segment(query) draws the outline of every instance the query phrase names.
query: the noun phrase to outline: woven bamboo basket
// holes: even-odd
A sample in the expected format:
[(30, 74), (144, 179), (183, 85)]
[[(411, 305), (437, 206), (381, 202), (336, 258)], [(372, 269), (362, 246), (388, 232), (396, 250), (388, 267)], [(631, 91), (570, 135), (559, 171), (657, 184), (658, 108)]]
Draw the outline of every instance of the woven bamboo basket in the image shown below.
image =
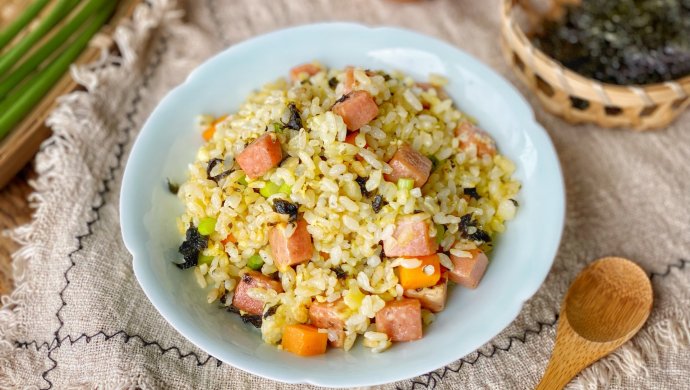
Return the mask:
[(640, 131), (663, 128), (677, 118), (690, 103), (690, 75), (674, 81), (637, 86), (623, 86), (605, 83), (585, 77), (568, 69), (532, 45), (529, 36), (544, 19), (552, 20), (561, 16), (566, 5), (578, 4), (578, 0), (552, 0), (547, 8), (540, 10), (528, 0), (504, 0), (501, 12), (502, 26), (502, 46), (504, 54), (517, 76), (535, 93), (542, 104), (548, 111), (572, 123), (594, 123), (603, 127), (623, 127)]

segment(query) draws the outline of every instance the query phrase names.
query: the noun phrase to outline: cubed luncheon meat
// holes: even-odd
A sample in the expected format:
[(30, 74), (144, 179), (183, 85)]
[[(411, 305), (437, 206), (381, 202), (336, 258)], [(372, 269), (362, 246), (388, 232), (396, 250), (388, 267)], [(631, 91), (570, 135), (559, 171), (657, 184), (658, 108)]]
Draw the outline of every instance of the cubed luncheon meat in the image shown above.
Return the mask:
[(418, 299), (423, 307), (433, 312), (441, 312), (445, 307), (447, 292), (447, 279), (442, 278), (437, 285), (419, 289), (409, 289), (404, 291), (404, 296), (409, 298)]
[(488, 263), (488, 259), (484, 252), (478, 249), (468, 251), (471, 255), (471, 257), (458, 257), (451, 254), (451, 259), (455, 267), (448, 274), (451, 280), (465, 287), (473, 289), (476, 288), (484, 274)]
[(469, 122), (464, 122), (455, 129), (456, 136), (460, 137), (460, 146), (463, 150), (469, 148), (471, 144), (475, 144), (477, 156), (480, 157), (487, 155), (492, 157), (496, 155), (496, 144), (492, 137), (485, 132)]
[(343, 319), (347, 308), (342, 299), (332, 302), (313, 302), (309, 308), (309, 316), (311, 324), (319, 328), (328, 329), (329, 340), (331, 345), (338, 348), (343, 347), (345, 336), (345, 323)]
[(402, 144), (388, 163), (392, 167), (392, 172), (384, 176), (385, 180), (395, 183), (402, 178), (413, 179), (415, 187), (422, 187), (428, 179), (432, 168), (432, 161), (408, 145)]
[(291, 235), (288, 232), (292, 229), (286, 224), (280, 224), (273, 227), (269, 233), (269, 242), (271, 249), (274, 263), (281, 272), (291, 265), (299, 264), (308, 260), (312, 257), (314, 249), (311, 236), (307, 230), (307, 224), (305, 220), (300, 218), (296, 221), (296, 225)]
[(278, 165), (282, 159), (282, 153), (281, 146), (279, 141), (274, 133), (265, 133), (250, 144), (240, 153), (236, 157), (237, 162), (248, 177), (254, 179), (262, 176), (267, 172)]
[(303, 74), (307, 74), (308, 76), (312, 76), (318, 73), (321, 69), (319, 66), (312, 63), (306, 63), (293, 67), (290, 71), (290, 75), (292, 82), (300, 80), (300, 76)]
[(379, 110), (377, 105), (372, 96), (367, 91), (354, 91), (345, 95), (332, 107), (332, 111), (341, 117), (346, 125), (348, 130), (352, 131), (357, 130), (371, 121), (378, 115)]
[(422, 338), (422, 329), (421, 306), (420, 301), (416, 299), (404, 299), (400, 300), (394, 300), (387, 303), (384, 308), (378, 311), (375, 316), (376, 328), (378, 332), (386, 333), (392, 341), (410, 341)]
[(278, 292), (283, 292), (281, 283), (268, 277), (259, 272), (253, 271), (248, 271), (241, 277), (240, 281), (235, 290), (232, 305), (245, 312), (255, 315), (261, 315), (263, 311), (264, 303), (263, 301), (253, 298), (248, 293), (249, 289), (256, 288), (261, 288), (274, 290)]
[(410, 256), (425, 256), (435, 254), (438, 247), (436, 240), (429, 236), (430, 219), (427, 214), (420, 213), (411, 215), (397, 217), (396, 226), (392, 235), (383, 241), (385, 255), (389, 257)]

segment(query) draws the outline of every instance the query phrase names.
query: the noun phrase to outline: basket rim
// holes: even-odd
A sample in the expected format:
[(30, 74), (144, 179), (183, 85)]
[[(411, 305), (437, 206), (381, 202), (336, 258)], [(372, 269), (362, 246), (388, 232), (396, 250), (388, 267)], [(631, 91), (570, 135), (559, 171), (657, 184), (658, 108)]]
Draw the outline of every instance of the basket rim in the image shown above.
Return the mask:
[[(587, 77), (568, 68), (532, 44), (514, 18), (512, 12), (516, 4), (522, 5), (520, 0), (504, 0), (501, 14), (503, 35), (506, 42), (514, 51), (532, 56), (528, 61), (522, 61), (537, 74), (552, 85), (557, 86), (574, 96), (598, 101), (607, 105), (619, 105), (619, 101), (629, 102), (633, 100), (646, 106), (663, 103), (679, 99), (684, 99), (690, 96), (690, 74), (677, 79), (647, 84), (623, 85), (604, 82)], [(535, 72), (537, 67), (548, 70), (548, 72)]]

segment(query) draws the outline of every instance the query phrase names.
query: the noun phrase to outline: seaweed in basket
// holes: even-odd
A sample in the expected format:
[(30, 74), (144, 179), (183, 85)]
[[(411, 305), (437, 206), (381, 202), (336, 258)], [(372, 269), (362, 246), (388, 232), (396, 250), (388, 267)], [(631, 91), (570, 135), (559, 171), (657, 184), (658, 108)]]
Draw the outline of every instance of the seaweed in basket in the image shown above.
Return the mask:
[(249, 323), (257, 328), (261, 328), (262, 322), (262, 318), (260, 315), (242, 314), (238, 308), (233, 305), (231, 305), (226, 308), (227, 311), (233, 313), (238, 314), (244, 323)]
[(328, 84), (331, 89), (335, 89), (338, 83), (337, 79), (335, 77), (331, 77), (328, 82)]
[(217, 183), (222, 179), (226, 177), (234, 171), (231, 169), (226, 170), (216, 175), (211, 174), (214, 168), (219, 164), (223, 164), (223, 160), (219, 158), (214, 158), (209, 161), (207, 167), (207, 178)]
[(379, 194), (375, 196), (373, 201), (372, 204), (373, 211), (376, 213), (380, 212), (381, 208), (385, 205), (385, 201), (383, 199), (382, 195)]
[(345, 271), (339, 266), (332, 269), (336, 275), (337, 278), (340, 279), (345, 279), (349, 274)]
[(281, 199), (275, 199), (273, 202), (273, 210), (280, 214), (284, 214), (289, 216), (289, 222), (294, 222), (297, 218), (299, 206), (297, 204)]
[(265, 313), (263, 315), (263, 319), (265, 319), (275, 314), (277, 310), (280, 305), (277, 304), (267, 309)]
[(208, 238), (200, 234), (195, 226), (191, 225), (186, 232), (186, 239), (180, 246), (178, 250), (183, 256), (184, 260), (184, 263), (176, 264), (177, 267), (181, 269), (186, 269), (197, 265), (199, 253), (207, 247), (208, 242)]

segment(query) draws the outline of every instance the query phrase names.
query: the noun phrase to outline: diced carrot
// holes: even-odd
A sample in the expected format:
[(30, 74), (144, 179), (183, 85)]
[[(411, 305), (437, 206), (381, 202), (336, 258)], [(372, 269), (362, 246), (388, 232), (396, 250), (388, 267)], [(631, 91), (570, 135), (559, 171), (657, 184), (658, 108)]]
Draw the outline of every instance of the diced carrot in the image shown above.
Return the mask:
[(369, 92), (365, 91), (353, 91), (343, 96), (332, 108), (332, 112), (341, 116), (349, 131), (357, 130), (371, 121), (378, 115), (379, 111), (377, 104)]
[(350, 145), (355, 145), (355, 138), (359, 135), (359, 131), (355, 131), (353, 132), (348, 132), (348, 133), (345, 139), (345, 143), (352, 144)]
[(383, 241), (384, 251), (387, 257), (407, 256), (411, 257), (432, 255), (436, 253), (438, 245), (434, 237), (429, 237), (429, 230), (430, 220), (428, 216), (422, 213), (398, 217), (396, 221), (396, 226), (392, 236)]
[(388, 163), (392, 169), (392, 173), (384, 175), (386, 181), (397, 183), (399, 179), (404, 178), (413, 179), (415, 187), (421, 187), (425, 184), (429, 177), (433, 164), (431, 160), (406, 144), (402, 144), (398, 149)]
[(290, 71), (290, 75), (292, 82), (300, 80), (300, 76), (303, 74), (307, 74), (308, 76), (312, 76), (318, 73), (321, 69), (320, 67), (312, 63), (306, 63), (293, 67)]
[(232, 233), (229, 233), (227, 237), (220, 242), (224, 245), (226, 245), (229, 243), (237, 244), (237, 240)]
[(302, 263), (309, 260), (312, 256), (314, 249), (311, 236), (307, 230), (307, 224), (305, 220), (300, 218), (297, 222), (293, 233), (288, 238), (286, 235), (287, 224), (280, 224), (273, 227), (269, 233), (269, 241), (275, 265), (280, 271), (284, 271), (289, 266)]
[(204, 131), (202, 134), (202, 136), (206, 141), (210, 140), (213, 136), (216, 130), (216, 125), (221, 122), (227, 118), (227, 115), (222, 115), (214, 120)]
[(283, 349), (300, 356), (310, 356), (322, 354), (326, 352), (328, 338), (327, 333), (319, 332), (318, 328), (312, 326), (301, 324), (287, 325), (284, 329), (282, 339), (282, 345)]
[(282, 151), (280, 143), (274, 133), (265, 133), (250, 144), (240, 153), (236, 157), (237, 162), (248, 177), (254, 179), (259, 177), (278, 165), (282, 159)]
[(434, 286), (440, 279), (441, 275), (439, 258), (437, 254), (432, 255), (417, 257), (422, 263), (418, 268), (412, 268), (398, 267), (399, 281), (401, 285), (404, 289), (416, 289)]

